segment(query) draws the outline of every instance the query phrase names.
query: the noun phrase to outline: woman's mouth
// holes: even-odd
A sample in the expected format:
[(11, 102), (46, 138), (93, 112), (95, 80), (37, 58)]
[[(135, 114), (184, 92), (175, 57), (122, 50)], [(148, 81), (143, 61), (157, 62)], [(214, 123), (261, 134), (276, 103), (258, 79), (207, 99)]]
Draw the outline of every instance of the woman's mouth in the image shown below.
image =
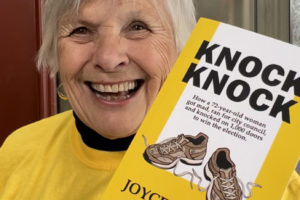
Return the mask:
[(140, 80), (134, 80), (117, 83), (111, 84), (93, 83), (89, 82), (88, 85), (90, 88), (95, 94), (99, 99), (107, 101), (113, 101), (117, 102), (118, 101), (122, 101), (128, 99), (134, 95), (138, 90), (140, 88), (144, 81), (139, 79)]

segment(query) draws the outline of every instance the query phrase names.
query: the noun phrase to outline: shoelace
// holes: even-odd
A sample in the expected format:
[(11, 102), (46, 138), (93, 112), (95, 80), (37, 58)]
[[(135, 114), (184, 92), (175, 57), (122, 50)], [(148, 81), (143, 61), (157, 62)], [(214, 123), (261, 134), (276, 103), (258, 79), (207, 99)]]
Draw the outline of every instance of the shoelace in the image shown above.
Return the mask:
[(178, 173), (176, 172), (177, 166), (177, 165), (179, 161), (177, 161), (173, 170), (173, 175), (180, 177), (187, 175), (190, 175), (191, 177), (190, 182), (190, 186), (192, 190), (193, 188), (194, 175), (199, 180), (197, 186), (197, 187), (200, 192), (204, 192), (207, 191), (207, 188), (202, 189), (200, 185), (201, 185), (202, 181), (202, 178), (199, 176), (194, 168), (192, 168), (193, 173), (186, 171), (187, 172)]
[[(219, 178), (221, 182), (220, 188), (221, 186), (223, 190), (223, 194), (224, 193), (226, 198), (229, 199), (235, 199), (236, 197), (236, 188), (234, 186), (234, 177), (228, 178), (223, 178), (219, 177)], [(231, 190), (233, 191), (230, 191)]]
[(142, 138), (143, 136), (145, 146), (148, 147), (149, 146), (147, 140), (146, 136), (142, 135)]
[[(190, 182), (190, 186), (192, 190), (193, 188), (194, 175), (199, 180), (197, 186), (199, 191), (202, 192), (206, 192), (209, 187), (213, 184), (214, 180), (218, 178), (218, 176), (213, 178), (210, 183), (208, 187), (203, 189), (201, 188), (202, 178), (199, 176), (194, 168), (192, 168), (193, 173), (189, 172), (184, 172), (180, 173), (180, 174), (176, 172), (178, 162), (180, 161), (178, 160), (175, 165), (174, 169), (173, 170), (173, 174), (176, 176), (181, 177), (186, 175), (190, 175), (191, 177)], [(247, 182), (246, 184), (246, 188), (248, 191), (248, 195), (245, 194), (245, 186), (241, 179), (240, 179), (237, 177), (236, 177), (240, 186), (242, 191), (243, 197), (248, 198), (250, 198), (252, 195), (251, 188), (255, 187), (262, 188), (262, 186), (258, 184), (250, 182)], [(147, 138), (143, 135), (142, 135), (146, 147), (150, 146), (147, 143)]]
[[(179, 161), (176, 161), (175, 167), (174, 167), (173, 171), (173, 175), (180, 177), (187, 175), (190, 175), (191, 177), (190, 182), (190, 186), (192, 190), (193, 188), (193, 186), (194, 174), (190, 172), (186, 171), (187, 172), (178, 173), (176, 172), (177, 166), (177, 165)], [(200, 184), (199, 185), (200, 187)]]
[[(194, 175), (199, 180), (197, 184), (197, 189), (201, 192), (205, 192), (207, 191), (209, 187), (211, 187), (214, 182), (217, 178), (221, 178), (220, 179), (222, 183), (221, 183), (224, 189), (225, 190), (233, 189), (235, 191), (229, 192), (231, 191), (224, 191), (224, 193), (228, 196), (225, 196), (229, 199), (235, 199), (236, 197), (235, 190), (236, 192), (236, 190), (233, 183), (234, 177), (233, 177), (229, 179), (223, 179), (218, 176), (214, 177), (209, 184), (207, 188), (205, 188), (201, 187), (202, 179), (197, 173), (195, 169), (193, 167), (192, 169), (193, 173), (191, 172), (186, 171), (181, 173), (176, 173), (177, 165), (179, 161), (177, 161), (173, 170), (173, 174), (176, 176), (181, 177), (187, 175), (191, 176), (190, 182), (190, 186), (192, 190), (193, 189)], [(262, 186), (261, 185), (250, 182), (247, 182), (246, 187), (248, 191), (248, 195), (245, 194), (245, 187), (243, 182), (237, 177), (236, 177), (240, 186), (241, 186), (242, 193), (244, 198), (250, 198), (252, 195), (251, 188), (254, 187), (262, 188)], [(231, 183), (230, 185), (226, 185), (227, 183)]]
[[(173, 151), (174, 152), (176, 152), (177, 149), (181, 149), (181, 150), (183, 149), (181, 145), (178, 143), (176, 138), (174, 139), (173, 139), (169, 141), (164, 144), (161, 144), (160, 148), (159, 146), (159, 150), (164, 154), (167, 154)], [(143, 137), (145, 146), (147, 147), (149, 146), (147, 142), (147, 138), (143, 135), (141, 136)]]
[(176, 139), (174, 139), (170, 141), (164, 144), (163, 144), (159, 147), (160, 151), (164, 154), (169, 154), (171, 152), (176, 152), (177, 149), (181, 149), (182, 151), (182, 146), (178, 143)]
[(237, 179), (239, 183), (239, 184), (241, 187), (242, 192), (243, 196), (243, 197), (248, 198), (249, 198), (253, 195), (252, 194), (251, 188), (255, 187), (262, 188), (262, 186), (258, 184), (251, 182), (247, 182), (246, 184), (246, 188), (248, 191), (248, 195), (245, 194), (245, 187), (242, 181), (242, 180), (237, 177)]

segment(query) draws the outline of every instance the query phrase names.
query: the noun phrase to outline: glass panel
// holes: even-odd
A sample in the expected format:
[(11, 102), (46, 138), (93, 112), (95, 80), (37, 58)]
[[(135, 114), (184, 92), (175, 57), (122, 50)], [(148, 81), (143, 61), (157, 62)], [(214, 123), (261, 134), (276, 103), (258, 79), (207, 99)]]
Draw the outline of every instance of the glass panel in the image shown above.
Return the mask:
[(196, 8), (197, 14), (197, 18), (201, 17), (205, 17), (223, 22), (254, 31), (255, 29), (255, 8), (256, 0), (214, 0), (194, 0)]
[[(291, 43), (295, 45), (300, 46), (300, 0), (291, 0), (290, 5), (290, 30), (291, 36), (290, 34), (291, 42)], [(300, 162), (299, 162), (296, 168), (297, 171), (300, 175)]]
[(290, 8), (290, 4), (289, 0), (258, 0), (257, 3), (257, 32), (268, 36), (288, 42), (289, 42), (289, 35)]
[(290, 20), (291, 24), (290, 24), (291, 42), (291, 43), (295, 45), (300, 46), (300, 0), (291, 0), (290, 13), (291, 13)]

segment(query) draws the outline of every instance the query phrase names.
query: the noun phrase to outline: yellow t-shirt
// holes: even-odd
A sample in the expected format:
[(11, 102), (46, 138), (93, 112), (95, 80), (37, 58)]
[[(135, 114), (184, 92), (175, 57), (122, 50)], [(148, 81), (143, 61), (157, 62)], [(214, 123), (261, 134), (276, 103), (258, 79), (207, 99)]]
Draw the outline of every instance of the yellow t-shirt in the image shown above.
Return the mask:
[[(0, 200), (101, 200), (101, 197), (106, 188), (108, 183), (119, 164), (125, 152), (108, 152), (96, 150), (88, 147), (82, 142), (81, 137), (76, 128), (74, 118), (71, 111), (67, 111), (24, 127), (11, 134), (0, 149)], [(294, 173), (285, 193), (282, 200), (300, 200), (300, 179), (298, 174)]]
[(283, 195), (282, 200), (300, 200), (300, 177), (298, 173), (296, 172), (294, 172), (292, 176), (288, 186)]
[(82, 142), (80, 134), (77, 131), (74, 118), (71, 111), (69, 111), (40, 121), (24, 127), (11, 134), (0, 149), (0, 200), (99, 200), (125, 152), (108, 152), (96, 150), (88, 147)]

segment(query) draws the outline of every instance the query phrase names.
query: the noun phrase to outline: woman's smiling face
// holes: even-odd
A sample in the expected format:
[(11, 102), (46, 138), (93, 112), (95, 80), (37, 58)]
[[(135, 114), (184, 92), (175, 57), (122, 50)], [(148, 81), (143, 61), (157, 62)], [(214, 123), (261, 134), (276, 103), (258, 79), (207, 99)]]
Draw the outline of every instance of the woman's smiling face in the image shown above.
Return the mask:
[(60, 76), (65, 90), (71, 105), (75, 112), (83, 122), (103, 136), (112, 139), (126, 137), (136, 132), (169, 72), (177, 57), (177, 52), (171, 23), (164, 6), (164, 1), (160, 0), (87, 0), (81, 4), (78, 15), (67, 14), (61, 19), (59, 28), (60, 34), (58, 41), (58, 52)]

